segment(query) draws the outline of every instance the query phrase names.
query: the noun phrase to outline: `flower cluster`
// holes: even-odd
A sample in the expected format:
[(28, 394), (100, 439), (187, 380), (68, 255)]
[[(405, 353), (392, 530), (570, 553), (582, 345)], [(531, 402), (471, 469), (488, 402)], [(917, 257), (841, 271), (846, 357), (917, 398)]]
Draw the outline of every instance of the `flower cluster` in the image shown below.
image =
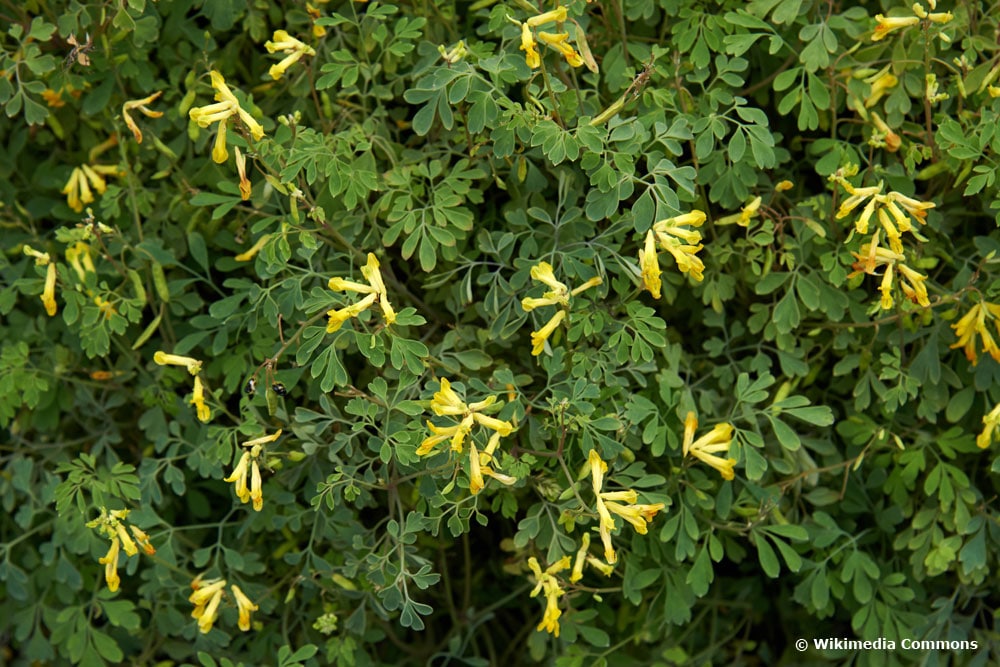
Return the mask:
[(204, 386), (199, 374), (202, 366), (202, 362), (193, 358), (157, 351), (154, 355), (154, 362), (158, 365), (166, 365), (183, 366), (194, 378), (192, 399), (188, 402), (195, 406), (198, 419), (205, 424), (211, 419), (211, 411), (205, 400)]
[(642, 274), (643, 288), (649, 291), (655, 300), (661, 297), (661, 273), (656, 248), (657, 240), (661, 248), (672, 255), (680, 271), (689, 275), (698, 282), (703, 280), (704, 264), (696, 255), (703, 248), (701, 233), (688, 227), (700, 227), (706, 219), (706, 214), (698, 209), (688, 213), (661, 220), (655, 223), (647, 233), (644, 248), (639, 251), (639, 261)]
[(982, 350), (987, 353), (1000, 364), (1000, 351), (987, 324), (991, 324), (1000, 336), (1000, 304), (982, 302), (976, 304), (956, 323), (951, 325), (959, 341), (949, 346), (953, 349), (962, 348), (968, 360), (975, 366), (978, 362), (978, 357), (975, 340), (977, 333), (982, 340)]
[(67, 202), (70, 208), (78, 213), (83, 211), (84, 206), (95, 201), (93, 191), (103, 195), (107, 188), (107, 182), (104, 176), (121, 176), (122, 172), (115, 165), (89, 164), (84, 163), (73, 169), (68, 180), (61, 192), (67, 196)]
[(571, 67), (582, 67), (585, 61), (578, 52), (568, 43), (569, 37), (568, 32), (553, 33), (544, 31), (532, 32), (536, 28), (551, 23), (561, 23), (567, 20), (567, 10), (565, 6), (561, 6), (556, 9), (529, 18), (523, 23), (513, 21), (521, 26), (521, 43), (520, 50), (525, 51), (526, 64), (533, 69), (541, 67), (541, 57), (537, 47), (538, 41), (558, 51)]
[(464, 440), (476, 423), (487, 429), (493, 431), (483, 452), (479, 453), (474, 440), (470, 439), (469, 466), (470, 492), (477, 495), (485, 485), (484, 476), (489, 476), (506, 485), (510, 485), (516, 482), (516, 478), (498, 472), (488, 465), (494, 461), (494, 455), (502, 437), (508, 436), (513, 430), (513, 425), (509, 422), (491, 417), (481, 412), (496, 403), (497, 397), (492, 395), (481, 401), (467, 404), (457, 395), (446, 378), (441, 378), (439, 391), (434, 394), (430, 406), (435, 415), (460, 418), (460, 423), (451, 426), (439, 427), (428, 420), (427, 425), (432, 434), (423, 440), (416, 453), (419, 457), (433, 454), (436, 446), (446, 440), (451, 440), (451, 452), (462, 453)]
[[(647, 524), (652, 521), (656, 514), (666, 506), (662, 503), (648, 504), (637, 504), (637, 492), (631, 489), (623, 491), (603, 491), (604, 476), (608, 469), (607, 465), (600, 457), (596, 450), (592, 449), (588, 456), (588, 466), (596, 501), (597, 512), (599, 517), (599, 533), (603, 544), (606, 563), (613, 565), (618, 561), (611, 540), (611, 531), (615, 530), (616, 524), (611, 514), (616, 514), (632, 525), (636, 532), (643, 535), (647, 533)], [(623, 506), (622, 502), (629, 504)]]
[(850, 278), (863, 273), (874, 276), (878, 267), (884, 268), (879, 289), (881, 293), (880, 308), (886, 311), (894, 307), (893, 291), (894, 277), (898, 272), (902, 290), (907, 299), (922, 306), (928, 306), (930, 302), (925, 282), (927, 277), (903, 263), (904, 255), (878, 245), (879, 230), (875, 230), (871, 242), (862, 245), (859, 252), (851, 252), (857, 261), (852, 264), (853, 271), (847, 276)]
[(982, 419), (984, 426), (982, 431), (977, 437), (977, 446), (982, 449), (986, 449), (994, 439), (1000, 441), (1000, 402)]
[[(91, 256), (91, 246), (82, 240), (66, 248), (65, 257), (82, 285), (86, 285), (88, 273), (96, 275), (97, 271)], [(112, 303), (95, 294), (92, 289), (86, 286), (85, 290), (87, 295), (93, 298), (93, 301), (103, 313), (106, 319), (110, 319), (116, 311)]]
[(546, 600), (546, 607), (541, 621), (537, 627), (538, 631), (544, 630), (558, 637), (560, 629), (558, 620), (562, 613), (558, 606), (559, 600), (564, 593), (556, 574), (570, 567), (571, 561), (570, 556), (565, 556), (543, 571), (535, 557), (529, 557), (528, 562), (536, 584), (530, 595), (535, 598), (540, 592), (544, 592)]
[(694, 412), (688, 412), (686, 416), (683, 443), (683, 456), (690, 455), (717, 470), (725, 480), (733, 480), (735, 476), (734, 469), (737, 460), (730, 458), (721, 458), (715, 454), (722, 453), (728, 454), (732, 442), (733, 426), (726, 423), (718, 424), (708, 433), (695, 440), (694, 436), (698, 426), (698, 421)]
[(614, 569), (613, 565), (602, 562), (597, 558), (589, 554), (589, 548), (591, 540), (589, 533), (583, 533), (581, 540), (581, 545), (575, 556), (573, 567), (569, 580), (572, 584), (583, 578), (583, 569), (585, 564), (589, 565), (600, 572), (606, 577), (610, 577)]
[(336, 277), (329, 279), (328, 288), (336, 292), (345, 291), (352, 291), (367, 295), (358, 302), (340, 309), (335, 309), (328, 311), (328, 322), (326, 332), (333, 333), (340, 329), (344, 322), (359, 315), (377, 302), (382, 310), (384, 321), (387, 326), (395, 322), (396, 314), (389, 302), (384, 282), (380, 270), (380, 264), (373, 253), (367, 253), (367, 264), (361, 268), (361, 273), (368, 282), (368, 286), (363, 284)]
[[(227, 583), (225, 579), (220, 578), (203, 581), (201, 575), (192, 580), (191, 586), (193, 592), (188, 599), (195, 607), (191, 614), (193, 618), (197, 619), (200, 632), (204, 634), (211, 630), (218, 615), (219, 607), (224, 596)], [(241, 631), (247, 632), (251, 626), (251, 612), (256, 611), (260, 608), (250, 600), (237, 585), (233, 584), (230, 589), (238, 607), (239, 618), (238, 625)]]
[(283, 76), (289, 67), (306, 55), (313, 56), (316, 52), (312, 47), (291, 36), (284, 30), (275, 30), (272, 39), (264, 43), (267, 52), (273, 54), (279, 51), (285, 54), (284, 59), (270, 67), (269, 73), (273, 80), (278, 80)]
[(555, 278), (552, 266), (544, 260), (531, 268), (530, 274), (533, 279), (537, 280), (550, 288), (541, 298), (525, 297), (522, 301), (522, 308), (526, 313), (540, 307), (554, 305), (560, 308), (540, 330), (531, 333), (532, 347), (532, 355), (537, 356), (541, 354), (545, 347), (546, 342), (562, 321), (567, 317), (571, 298), (594, 286), (600, 285), (603, 280), (599, 277), (593, 277), (581, 285), (571, 290), (563, 283)]
[(55, 299), (55, 292), (57, 273), (57, 269), (55, 263), (51, 261), (50, 255), (36, 250), (26, 245), (23, 248), (24, 254), (34, 258), (36, 266), (42, 266), (46, 267), (46, 276), (41, 298), (47, 314), (51, 317), (57, 314), (57, 305)]
[(100, 517), (85, 524), (89, 528), (97, 528), (99, 532), (109, 538), (110, 546), (105, 556), (99, 559), (99, 563), (105, 566), (105, 580), (109, 591), (116, 592), (120, 584), (120, 578), (117, 571), (119, 552), (123, 549), (128, 557), (136, 555), (140, 546), (147, 555), (153, 555), (156, 551), (145, 532), (134, 525), (129, 525), (127, 531), (125, 522), (130, 510), (108, 510), (102, 506)]
[(241, 107), (239, 101), (227, 85), (223, 76), (219, 72), (212, 70), (210, 74), (211, 81), (215, 94), (216, 103), (200, 107), (192, 108), (189, 113), (190, 119), (202, 128), (207, 128), (210, 124), (218, 122), (218, 129), (212, 152), (212, 160), (222, 165), (228, 158), (226, 137), (228, 121), (234, 116), (238, 116), (247, 127), (253, 139), (258, 141), (264, 137), (264, 128), (249, 113)]
[[(941, 24), (951, 21), (954, 17), (951, 12), (927, 12), (920, 3), (915, 3), (912, 7), (913, 14), (906, 16), (899, 16), (887, 17), (881, 14), (875, 15), (876, 25), (871, 41), (880, 41), (892, 32), (913, 26), (924, 20)], [(931, 10), (936, 9), (936, 0), (928, 0)]]
[(279, 429), (273, 434), (260, 437), (241, 443), (243, 452), (231, 475), (223, 480), (235, 484), (235, 493), (242, 503), (252, 501), (254, 511), (260, 511), (263, 506), (262, 479), (258, 460), (262, 456), (264, 444), (276, 441), (283, 431)]

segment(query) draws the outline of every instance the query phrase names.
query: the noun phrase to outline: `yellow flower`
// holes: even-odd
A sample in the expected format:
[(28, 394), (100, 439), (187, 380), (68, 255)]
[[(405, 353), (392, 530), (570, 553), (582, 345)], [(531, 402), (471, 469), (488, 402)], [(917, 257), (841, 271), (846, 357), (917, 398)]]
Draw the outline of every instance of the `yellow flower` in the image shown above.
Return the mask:
[[(246, 201), (250, 199), (252, 192), (252, 185), (246, 174), (246, 158), (238, 146), (234, 148), (235, 159), (239, 178), (240, 179), (239, 188), (242, 200)], [(266, 238), (268, 235), (264, 235)]]
[(114, 529), (118, 538), (121, 540), (121, 544), (128, 558), (137, 554), (138, 550), (135, 543), (126, 530), (124, 525), (119, 521), (115, 521), (114, 525)]
[(204, 388), (200, 376), (195, 376), (193, 391), (193, 395), (190, 403), (196, 406), (197, 417), (201, 422), (206, 423), (211, 420), (211, 412), (209, 406), (205, 403), (204, 394)]
[(49, 317), (57, 315), (57, 305), (55, 299), (55, 294), (57, 271), (55, 263), (48, 263), (46, 271), (46, 277), (42, 294), (40, 298)]
[(557, 9), (543, 13), (527, 19), (526, 24), (533, 28), (553, 22), (564, 22), (567, 18), (567, 10), (565, 6), (560, 6)]
[(794, 183), (792, 181), (785, 179), (776, 184), (774, 188), (776, 192), (782, 192), (790, 190), (794, 187)]
[(568, 299), (564, 298), (568, 295), (568, 286), (555, 278), (553, 268), (548, 262), (542, 261), (530, 268), (530, 274), (531, 278), (543, 283), (551, 289), (552, 298), (560, 299), (558, 302), (564, 305), (568, 304)]
[(581, 539), (581, 545), (574, 560), (571, 574), (569, 579), (571, 583), (574, 583), (582, 578), (583, 574), (583, 569), (588, 553), (590, 542), (590, 537), (589, 533), (584, 533)]
[(687, 456), (689, 454), (717, 470), (725, 480), (731, 480), (735, 478), (734, 467), (737, 460), (730, 458), (724, 459), (713, 455), (720, 452), (728, 452), (732, 442), (733, 427), (729, 424), (718, 424), (707, 434), (694, 441), (694, 435), (698, 425), (698, 421), (694, 412), (688, 412), (685, 422), (685, 428), (683, 444), (683, 455)]
[(526, 64), (532, 69), (536, 69), (540, 67), (540, 55), (536, 47), (536, 43), (528, 24), (526, 23), (521, 25), (521, 43), (520, 50), (525, 51)]
[(250, 460), (251, 456), (249, 451), (244, 451), (239, 461), (232, 474), (223, 481), (235, 484), (235, 493), (242, 503), (247, 503), (250, 499), (250, 494), (247, 482)]
[(375, 303), (377, 299), (377, 295), (373, 293), (356, 303), (340, 309), (335, 309), (328, 311), (328, 323), (326, 329), (327, 333), (333, 333), (339, 330), (345, 322), (357, 316)]
[(736, 223), (743, 227), (747, 227), (751, 218), (757, 216), (762, 200), (762, 196), (757, 196), (749, 203), (742, 208)]
[(99, 563), (105, 565), (105, 581), (110, 592), (115, 592), (119, 589), (120, 579), (117, 570), (117, 564), (120, 545), (118, 537), (113, 537), (111, 541), (110, 547), (106, 555), (99, 559)]
[(139, 545), (147, 555), (153, 555), (157, 552), (153, 546), (147, 533), (134, 525), (130, 525), (130, 529)]
[(463, 414), (468, 411), (468, 407), (451, 387), (450, 382), (445, 378), (441, 378), (439, 391), (435, 392), (431, 403), (431, 407), (435, 414), (439, 416), (450, 415), (458, 415)]
[(543, 590), (546, 598), (546, 606), (542, 620), (537, 627), (539, 631), (544, 630), (558, 637), (560, 630), (558, 620), (561, 615), (558, 605), (559, 599), (564, 593), (555, 574), (570, 567), (571, 563), (569, 556), (565, 556), (542, 572), (536, 557), (529, 557), (528, 564), (533, 574), (536, 584), (530, 596), (535, 597)]
[(538, 35), (538, 39), (543, 42), (559, 51), (564, 57), (569, 65), (573, 67), (579, 67), (583, 66), (584, 62), (580, 54), (568, 43), (569, 33), (552, 33), (539, 31)]
[(958, 337), (958, 341), (949, 347), (953, 349), (962, 347), (968, 360), (975, 366), (978, 362), (975, 339), (977, 333), (982, 340), (983, 351), (988, 353), (996, 361), (1000, 364), (1000, 350), (987, 326), (987, 320), (992, 322), (1000, 335), (1000, 321), (994, 318), (1000, 318), (1000, 305), (987, 302), (983, 302), (974, 305), (957, 323), (951, 325)]
[(501, 420), (476, 412), (472, 414), (476, 422), (485, 427), (493, 430), (503, 436), (509, 435), (513, 431), (513, 426), (510, 422)]
[(260, 512), (263, 504), (262, 487), (262, 479), (257, 458), (253, 456), (251, 464), (251, 479), (250, 496), (254, 510)]
[(988, 447), (994, 439), (1000, 440), (1000, 404), (998, 404), (982, 419), (984, 426), (982, 432), (978, 435), (976, 441), (979, 448), (984, 449)]
[(921, 20), (917, 16), (897, 17), (886, 17), (882, 14), (878, 14), (874, 17), (877, 23), (872, 37), (872, 41), (879, 41), (883, 39), (890, 33), (894, 31), (916, 25)]
[(662, 272), (659, 265), (656, 249), (654, 232), (651, 228), (646, 235), (644, 248), (639, 250), (639, 260), (642, 273), (643, 288), (649, 291), (654, 299), (659, 299), (661, 296), (661, 281), (660, 276)]
[(666, 506), (662, 503), (648, 504), (636, 504), (622, 505), (608, 499), (608, 494), (604, 494), (605, 504), (606, 508), (612, 513), (620, 516), (633, 526), (636, 532), (643, 535), (647, 533), (647, 524), (652, 521), (656, 514)]
[(902, 277), (901, 286), (906, 297), (911, 301), (925, 307), (930, 305), (927, 289), (924, 283), (928, 278), (904, 264), (899, 262), (896, 267), (900, 272)]
[(545, 347), (545, 343), (558, 326), (566, 317), (566, 310), (560, 310), (555, 313), (543, 327), (537, 331), (531, 333), (532, 349), (532, 355), (537, 356), (541, 354)]
[(892, 310), (894, 303), (892, 292), (892, 285), (894, 272), (892, 266), (888, 266), (885, 271), (879, 289), (882, 294), (880, 303), (880, 307), (884, 310)]
[(132, 118), (129, 113), (130, 110), (138, 110), (144, 115), (151, 118), (158, 118), (163, 116), (163, 112), (150, 110), (146, 106), (154, 101), (161, 96), (162, 91), (158, 91), (142, 99), (126, 101), (122, 107), (122, 114), (127, 126), (134, 136), (137, 143), (142, 143), (143, 136), (140, 129)]
[(315, 50), (311, 47), (290, 35), (286, 30), (275, 30), (271, 41), (266, 41), (265, 47), (269, 53), (273, 54), (278, 50), (288, 55), (280, 62), (270, 67), (269, 74), (275, 80), (280, 79), (289, 67), (300, 59), (304, 55), (315, 55)]
[(154, 362), (158, 365), (171, 365), (184, 366), (192, 376), (196, 376), (200, 371), (202, 366), (202, 362), (193, 358), (179, 355), (169, 354), (162, 351), (157, 351), (154, 355)]
[(480, 462), (479, 453), (474, 443), (470, 443), (469, 464), (469, 470), (470, 484), (469, 489), (471, 494), (476, 495), (483, 489), (484, 485)]
[(204, 586), (200, 586), (200, 576), (192, 583), (192, 587), (196, 589), (189, 598), (189, 602), (193, 603), (195, 607), (191, 614), (193, 618), (197, 619), (200, 632), (204, 634), (210, 631), (217, 617), (219, 605), (224, 594), (224, 589), (227, 582), (223, 579), (214, 580)]
[(861, 188), (855, 188), (845, 179), (838, 179), (838, 181), (848, 192), (850, 196), (842, 202), (835, 216), (838, 220), (846, 216), (864, 201), (882, 192), (883, 184), (880, 182), (877, 186), (873, 186)]
[(237, 603), (239, 615), (239, 621), (238, 623), (240, 630), (245, 632), (249, 630), (251, 626), (251, 613), (259, 609), (258, 605), (254, 604), (243, 592), (238, 586), (234, 584), (230, 587)]
[(672, 217), (654, 223), (652, 229), (660, 243), (661, 248), (669, 252), (673, 257), (680, 271), (689, 275), (698, 282), (703, 280), (704, 263), (695, 255), (704, 247), (700, 244), (701, 238), (700, 232), (685, 228), (689, 226), (698, 227), (702, 225), (706, 218), (706, 214), (698, 209), (689, 213)]
[(233, 260), (240, 262), (245, 262), (253, 259), (270, 239), (271, 234), (264, 234), (248, 249), (246, 251), (235, 256)]
[(866, 109), (872, 107), (892, 88), (898, 84), (898, 78), (889, 72), (887, 65), (882, 71), (866, 80), (871, 85), (871, 91), (869, 95), (865, 100), (864, 105)]

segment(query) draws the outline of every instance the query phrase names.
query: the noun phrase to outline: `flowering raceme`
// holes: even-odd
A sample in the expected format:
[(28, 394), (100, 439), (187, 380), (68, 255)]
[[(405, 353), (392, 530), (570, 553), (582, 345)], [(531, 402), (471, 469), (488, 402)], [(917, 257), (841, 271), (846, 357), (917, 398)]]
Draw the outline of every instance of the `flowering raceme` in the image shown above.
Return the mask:
[(73, 169), (62, 191), (67, 197), (67, 202), (70, 208), (76, 212), (82, 212), (84, 205), (94, 202), (94, 190), (99, 194), (103, 194), (107, 188), (106, 176), (121, 176), (122, 172), (114, 165), (87, 164), (85, 163)]
[(268, 443), (273, 442), (280, 437), (282, 430), (278, 429), (274, 434), (262, 436), (242, 443), (243, 452), (231, 475), (225, 478), (225, 482), (234, 483), (234, 490), (241, 503), (246, 503), (252, 500), (253, 510), (260, 512), (263, 506), (262, 479), (259, 464), (259, 459), (263, 453), (263, 446)]
[(388, 326), (395, 322), (396, 314), (389, 301), (385, 285), (380, 270), (380, 264), (373, 253), (367, 253), (367, 264), (361, 268), (362, 274), (369, 283), (366, 285), (336, 277), (329, 279), (328, 288), (334, 291), (350, 291), (366, 294), (360, 301), (340, 309), (335, 309), (328, 311), (327, 333), (333, 333), (340, 329), (344, 322), (359, 315), (377, 302), (383, 312), (384, 323)]
[[(611, 542), (611, 532), (617, 527), (612, 513), (620, 516), (633, 526), (636, 532), (643, 535), (647, 533), (647, 524), (652, 521), (656, 514), (666, 506), (662, 503), (648, 504), (635, 504), (639, 496), (634, 490), (618, 491), (603, 491), (604, 476), (608, 468), (607, 464), (602, 460), (596, 450), (589, 451), (587, 466), (592, 479), (592, 487), (595, 495), (597, 511), (599, 518), (599, 534), (603, 543), (606, 562), (610, 565), (617, 563), (617, 555)], [(622, 506), (621, 501), (629, 504)]]
[(1000, 364), (1000, 351), (988, 324), (992, 324), (998, 335), (1000, 335), (1000, 305), (984, 301), (976, 304), (957, 322), (951, 325), (959, 341), (949, 346), (953, 349), (963, 348), (967, 359), (975, 366), (978, 362), (978, 354), (976, 348), (976, 334), (982, 339), (982, 351), (987, 353)]
[(238, 100), (226, 83), (222, 75), (213, 69), (210, 74), (212, 86), (215, 90), (216, 103), (200, 107), (192, 108), (189, 113), (189, 118), (202, 128), (207, 128), (210, 124), (218, 122), (218, 129), (212, 152), (213, 161), (220, 164), (226, 162), (228, 155), (226, 138), (227, 124), (232, 116), (237, 116), (241, 119), (248, 129), (252, 138), (257, 142), (264, 137), (264, 128), (249, 113), (241, 107)]
[(529, 18), (523, 23), (510, 19), (521, 27), (520, 50), (524, 51), (527, 65), (532, 69), (538, 69), (541, 65), (541, 57), (538, 51), (537, 46), (539, 41), (559, 52), (571, 67), (580, 67), (584, 65), (584, 58), (568, 43), (569, 37), (568, 32), (553, 33), (539, 30), (536, 35), (532, 29), (551, 23), (561, 23), (567, 20), (567, 10), (565, 6), (561, 6), (553, 10)]
[(558, 620), (562, 613), (558, 606), (559, 600), (564, 593), (555, 575), (560, 572), (570, 567), (571, 561), (570, 556), (565, 556), (543, 571), (535, 557), (529, 557), (528, 562), (536, 584), (530, 595), (535, 598), (540, 592), (544, 592), (546, 600), (546, 607), (541, 621), (537, 627), (538, 631), (544, 630), (558, 638), (560, 629)]
[(437, 445), (447, 440), (451, 443), (451, 451), (462, 454), (464, 441), (476, 424), (492, 432), (483, 452), (479, 452), (474, 442), (470, 440), (469, 464), (470, 492), (474, 495), (479, 493), (485, 486), (484, 476), (492, 477), (503, 484), (510, 485), (518, 481), (514, 477), (500, 473), (490, 466), (501, 438), (510, 435), (514, 426), (509, 422), (489, 416), (480, 411), (490, 408), (498, 399), (492, 395), (481, 401), (467, 405), (451, 387), (450, 381), (441, 377), (439, 390), (434, 394), (430, 406), (435, 415), (459, 418), (459, 423), (451, 426), (441, 427), (428, 420), (427, 425), (432, 434), (424, 439), (416, 451), (417, 456), (432, 455)]
[(540, 307), (554, 305), (560, 308), (541, 329), (531, 333), (532, 346), (532, 356), (539, 356), (544, 349), (546, 342), (562, 321), (567, 318), (571, 298), (594, 286), (600, 285), (603, 280), (599, 277), (593, 277), (581, 285), (571, 290), (563, 283), (555, 278), (552, 266), (548, 262), (542, 261), (531, 268), (530, 273), (531, 277), (547, 286), (551, 289), (544, 293), (541, 298), (526, 297), (521, 301), (524, 312), (529, 312)]
[(48, 253), (43, 253), (33, 249), (29, 246), (25, 245), (23, 249), (24, 254), (34, 258), (36, 266), (46, 266), (46, 276), (41, 297), (40, 298), (48, 316), (53, 317), (57, 312), (57, 305), (55, 299), (55, 291), (57, 275), (57, 269), (55, 263), (51, 259)]
[(688, 412), (685, 421), (685, 428), (683, 442), (683, 456), (691, 455), (717, 470), (725, 480), (733, 480), (735, 476), (734, 469), (737, 459), (729, 458), (724, 459), (715, 455), (723, 452), (728, 454), (732, 440), (733, 426), (729, 424), (718, 424), (707, 434), (695, 440), (694, 436), (699, 423), (694, 412)]
[(696, 254), (702, 249), (700, 232), (687, 228), (701, 226), (707, 218), (704, 212), (697, 210), (688, 213), (657, 221), (647, 233), (644, 246), (639, 253), (639, 259), (644, 290), (648, 290), (655, 299), (659, 299), (661, 294), (661, 273), (656, 250), (657, 240), (662, 249), (668, 251), (673, 257), (680, 271), (700, 282), (703, 278), (704, 265)]
[(125, 522), (130, 510), (108, 510), (102, 506), (100, 516), (85, 525), (89, 528), (97, 528), (98, 532), (109, 538), (110, 544), (107, 553), (97, 561), (105, 567), (105, 581), (109, 591), (116, 592), (120, 584), (120, 578), (117, 571), (119, 552), (124, 549), (127, 558), (138, 554), (137, 542), (147, 555), (153, 555), (156, 551), (145, 532), (133, 525), (127, 526), (132, 531), (130, 535)]
[(286, 72), (289, 67), (306, 55), (315, 56), (315, 50), (310, 46), (293, 37), (286, 30), (275, 30), (271, 39), (265, 43), (266, 50), (272, 54), (279, 51), (287, 55), (284, 59), (270, 67), (269, 74), (274, 80), (280, 79)]

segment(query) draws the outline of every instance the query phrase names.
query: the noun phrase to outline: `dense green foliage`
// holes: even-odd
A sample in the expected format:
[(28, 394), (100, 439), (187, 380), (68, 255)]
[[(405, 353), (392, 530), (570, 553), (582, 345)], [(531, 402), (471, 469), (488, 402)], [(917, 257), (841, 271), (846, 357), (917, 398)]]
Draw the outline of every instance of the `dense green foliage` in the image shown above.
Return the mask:
[[(370, 665), (987, 664), (1000, 662), (998, 618), (1000, 390), (1000, 8), (972, 0), (923, 7), (890, 0), (567, 0), (393, 1), (31, 0), (0, 6), (0, 224), (0, 499), (0, 661), (12, 664)], [(826, 637), (897, 642), (894, 650), (795, 649), (794, 640)], [(908, 649), (903, 640), (955, 644)]]

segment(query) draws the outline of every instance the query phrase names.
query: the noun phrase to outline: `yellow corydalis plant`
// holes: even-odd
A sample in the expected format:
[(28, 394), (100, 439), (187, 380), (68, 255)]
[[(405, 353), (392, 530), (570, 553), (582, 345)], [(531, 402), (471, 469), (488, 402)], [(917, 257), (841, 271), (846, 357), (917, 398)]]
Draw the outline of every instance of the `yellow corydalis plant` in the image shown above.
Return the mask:
[(117, 571), (118, 557), (121, 550), (125, 551), (127, 558), (136, 555), (140, 546), (147, 555), (153, 555), (156, 551), (145, 532), (133, 525), (129, 525), (127, 531), (125, 520), (129, 514), (129, 510), (109, 510), (101, 506), (100, 516), (85, 525), (89, 528), (96, 528), (98, 532), (109, 538), (110, 542), (109, 548), (105, 556), (100, 558), (98, 562), (105, 566), (105, 581), (109, 591), (116, 592), (120, 584), (120, 578)]
[(525, 297), (521, 303), (524, 312), (530, 312), (536, 308), (553, 305), (560, 308), (540, 330), (531, 333), (532, 346), (532, 356), (539, 356), (544, 349), (546, 342), (562, 321), (567, 318), (572, 297), (603, 283), (600, 277), (591, 278), (576, 288), (571, 289), (565, 284), (555, 278), (552, 266), (548, 262), (542, 261), (531, 268), (529, 276), (550, 288), (541, 298)]
[(268, 74), (275, 80), (280, 79), (286, 72), (288, 68), (299, 60), (305, 55), (313, 56), (316, 52), (312, 47), (293, 37), (286, 30), (275, 30), (271, 40), (267, 41), (264, 46), (269, 53), (273, 54), (279, 51), (287, 55), (279, 62), (271, 66)]
[(234, 484), (235, 493), (242, 503), (252, 502), (254, 511), (261, 511), (263, 504), (262, 481), (259, 464), (259, 460), (263, 453), (263, 448), (265, 444), (273, 442), (280, 437), (282, 430), (278, 429), (274, 434), (262, 436), (242, 443), (243, 452), (231, 475), (225, 478), (225, 482)]
[(162, 91), (158, 91), (146, 97), (141, 99), (126, 101), (122, 107), (122, 115), (128, 128), (132, 133), (137, 143), (141, 144), (143, 139), (143, 135), (141, 130), (131, 116), (129, 112), (133, 110), (137, 110), (148, 118), (159, 118), (163, 116), (163, 112), (150, 110), (147, 106), (162, 95)]
[[(632, 525), (636, 532), (644, 535), (648, 532), (647, 524), (652, 521), (656, 514), (666, 506), (662, 503), (648, 504), (636, 504), (638, 493), (631, 489), (623, 491), (603, 491), (604, 477), (608, 469), (607, 464), (600, 457), (596, 450), (592, 449), (588, 454), (587, 471), (591, 477), (593, 490), (596, 500), (596, 507), (599, 519), (599, 533), (604, 549), (605, 560), (610, 565), (614, 565), (618, 559), (611, 540), (611, 532), (616, 529), (616, 523), (611, 514), (616, 514)], [(629, 504), (623, 506), (622, 502)]]
[(224, 77), (218, 72), (213, 69), (209, 74), (215, 94), (216, 103), (200, 107), (192, 108), (189, 112), (190, 119), (202, 128), (206, 128), (213, 123), (218, 123), (218, 129), (212, 152), (213, 161), (220, 164), (226, 162), (228, 155), (226, 136), (228, 121), (234, 116), (238, 116), (247, 127), (252, 138), (256, 141), (262, 139), (265, 133), (262, 125), (258, 122), (244, 109), (240, 105), (238, 100), (226, 83)]
[(393, 324), (396, 319), (396, 314), (388, 299), (386, 288), (380, 270), (380, 264), (373, 253), (367, 253), (367, 264), (361, 268), (362, 275), (368, 281), (367, 285), (336, 277), (329, 279), (328, 288), (336, 292), (347, 291), (357, 292), (365, 295), (360, 301), (340, 309), (335, 309), (328, 311), (327, 333), (333, 333), (340, 329), (344, 322), (359, 315), (377, 302), (383, 313), (383, 318), (386, 326)]
[(513, 430), (513, 425), (509, 422), (492, 417), (482, 412), (496, 403), (497, 397), (492, 395), (481, 401), (468, 404), (460, 398), (446, 378), (441, 378), (439, 389), (433, 396), (430, 406), (435, 415), (458, 418), (460, 423), (449, 426), (441, 427), (428, 420), (427, 425), (431, 433), (421, 444), (415, 453), (419, 456), (432, 455), (437, 445), (449, 439), (451, 452), (462, 453), (464, 441), (477, 423), (492, 433), (483, 452), (479, 452), (474, 442), (470, 441), (469, 464), (470, 492), (475, 495), (485, 487), (484, 476), (492, 477), (504, 485), (514, 484), (518, 479), (498, 472), (490, 466), (500, 442), (500, 438), (508, 436)]
[(1000, 304), (983, 301), (972, 306), (969, 311), (951, 326), (959, 340), (951, 345), (951, 349), (962, 348), (967, 358), (974, 366), (978, 364), (978, 355), (976, 347), (976, 335), (982, 340), (982, 351), (987, 353), (1000, 364), (1000, 351), (988, 325), (992, 326), (1000, 336)]
[(565, 556), (543, 571), (536, 557), (529, 557), (528, 564), (535, 582), (535, 586), (529, 597), (535, 597), (544, 592), (546, 604), (542, 619), (537, 628), (538, 632), (544, 630), (557, 638), (560, 632), (559, 619), (562, 613), (559, 607), (559, 600), (564, 593), (559, 581), (555, 575), (570, 567), (571, 561), (570, 556)]
[(734, 427), (729, 423), (718, 424), (708, 433), (695, 440), (694, 436), (698, 426), (698, 421), (694, 412), (689, 411), (684, 422), (683, 453), (684, 457), (690, 455), (718, 471), (723, 479), (731, 481), (735, 478), (734, 467), (737, 459), (729, 458), (722, 458), (716, 455), (722, 453), (727, 454), (731, 446)]
[(661, 220), (655, 223), (647, 233), (643, 247), (639, 252), (639, 258), (643, 288), (649, 291), (655, 300), (660, 298), (662, 284), (660, 279), (661, 271), (656, 248), (658, 242), (661, 248), (671, 254), (681, 272), (689, 275), (698, 282), (703, 280), (704, 263), (696, 255), (703, 248), (701, 233), (688, 227), (700, 227), (706, 219), (706, 214), (698, 209), (688, 213)]

